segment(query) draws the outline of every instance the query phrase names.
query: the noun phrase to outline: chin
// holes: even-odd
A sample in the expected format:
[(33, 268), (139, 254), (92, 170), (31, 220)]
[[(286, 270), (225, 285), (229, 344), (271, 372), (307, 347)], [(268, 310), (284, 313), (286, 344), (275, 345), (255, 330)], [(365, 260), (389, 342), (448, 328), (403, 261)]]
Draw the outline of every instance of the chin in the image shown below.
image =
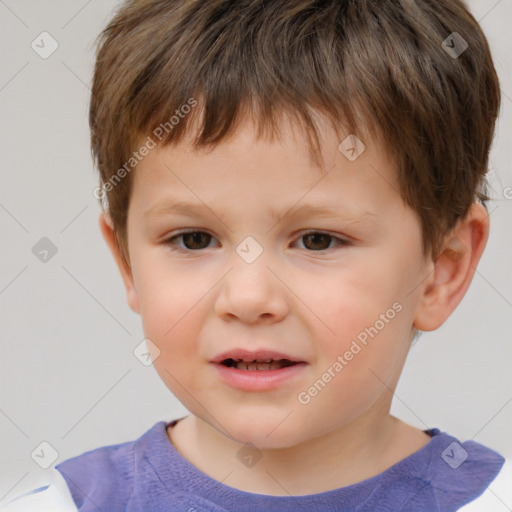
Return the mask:
[(251, 444), (262, 450), (267, 449), (279, 449), (291, 447), (301, 442), (300, 434), (297, 430), (297, 425), (291, 419), (293, 415), (283, 421), (286, 416), (281, 413), (278, 418), (269, 417), (261, 414), (247, 415), (245, 419), (237, 418), (233, 418), (229, 421), (223, 422), (223, 424), (230, 434), (232, 440), (242, 444)]

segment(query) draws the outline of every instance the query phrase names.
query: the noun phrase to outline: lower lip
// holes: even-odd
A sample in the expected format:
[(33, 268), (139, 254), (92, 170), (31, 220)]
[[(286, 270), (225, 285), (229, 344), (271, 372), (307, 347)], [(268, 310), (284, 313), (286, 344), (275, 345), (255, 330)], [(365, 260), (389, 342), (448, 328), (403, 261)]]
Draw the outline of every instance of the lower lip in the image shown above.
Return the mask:
[(233, 387), (246, 391), (265, 391), (275, 389), (286, 382), (292, 379), (302, 372), (307, 363), (299, 363), (279, 369), (271, 370), (241, 370), (216, 363), (211, 363), (216, 367), (220, 377), (224, 382)]

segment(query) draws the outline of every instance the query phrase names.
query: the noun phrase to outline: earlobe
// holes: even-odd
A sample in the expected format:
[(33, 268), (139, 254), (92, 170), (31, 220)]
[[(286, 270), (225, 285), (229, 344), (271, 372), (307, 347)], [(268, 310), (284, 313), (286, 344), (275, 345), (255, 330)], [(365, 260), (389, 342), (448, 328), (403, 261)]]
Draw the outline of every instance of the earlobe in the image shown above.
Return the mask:
[(474, 202), (465, 218), (459, 222), (452, 232), (447, 236), (441, 253), (435, 262), (433, 271), (425, 283), (415, 316), (414, 325), (417, 329), (424, 331), (434, 330), (442, 325), (462, 300), (473, 278), (475, 271), (488, 239), (489, 229), (489, 221), (487, 212), (482, 205)]
[(140, 310), (137, 293), (134, 285), (133, 274), (131, 269), (124, 259), (115, 234), (110, 216), (106, 212), (101, 212), (99, 216), (99, 225), (103, 236), (113, 256), (124, 283), (127, 295), (127, 300), (130, 307), (134, 312), (140, 314)]

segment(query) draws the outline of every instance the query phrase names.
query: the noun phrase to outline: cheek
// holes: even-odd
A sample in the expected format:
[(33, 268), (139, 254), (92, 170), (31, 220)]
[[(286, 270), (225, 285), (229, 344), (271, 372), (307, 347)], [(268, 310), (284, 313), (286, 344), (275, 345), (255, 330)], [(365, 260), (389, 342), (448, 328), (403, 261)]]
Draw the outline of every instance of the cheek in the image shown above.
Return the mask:
[(199, 358), (199, 341), (201, 337), (201, 327), (204, 323), (206, 301), (201, 299), (208, 291), (208, 287), (190, 287), (190, 281), (185, 281), (176, 276), (173, 281), (165, 282), (160, 279), (146, 282), (145, 294), (142, 299), (141, 313), (145, 337), (150, 339), (158, 348), (159, 354), (153, 363), (154, 368), (164, 383), (181, 402), (189, 409), (194, 406), (194, 402), (190, 403), (190, 397), (199, 396), (202, 390), (201, 375), (205, 367), (205, 362)]
[[(330, 329), (324, 328), (321, 322), (312, 323), (322, 348), (318, 355), (317, 376), (322, 382), (330, 380), (328, 386), (335, 395), (332, 399), (350, 408), (354, 400), (359, 403), (368, 401), (383, 388), (384, 384), (391, 382), (402, 364), (408, 348), (408, 336), (410, 329), (410, 313), (404, 300), (398, 300), (402, 293), (399, 277), (382, 272), (379, 266), (367, 267), (365, 272), (352, 271), (339, 276), (338, 280), (331, 281), (328, 286), (321, 287), (321, 292), (309, 297), (316, 300), (316, 307), (323, 321)], [(334, 373), (336, 377), (329, 376)]]
[(389, 273), (383, 272), (377, 264), (370, 265), (360, 261), (359, 265), (352, 265), (336, 274), (332, 272), (328, 279), (324, 280), (321, 286), (304, 288), (301, 295), (307, 298), (306, 302), (317, 315), (318, 319), (316, 331), (320, 332), (320, 327), (324, 324), (324, 332), (322, 338), (326, 340), (330, 346), (338, 346), (339, 350), (348, 349), (345, 345), (378, 320), (380, 314), (385, 313), (397, 299), (398, 293), (396, 283), (389, 282)]
[(212, 287), (212, 283), (192, 273), (179, 272), (170, 268), (169, 263), (155, 262), (146, 261), (139, 268), (138, 275), (134, 275), (140, 307), (141, 317), (145, 335), (161, 350), (160, 359), (165, 360), (172, 366), (176, 365), (186, 357), (191, 361), (194, 354), (197, 359), (197, 341), (207, 305), (207, 296)]
[[(337, 342), (326, 348), (315, 370), (315, 374), (307, 383), (298, 401), (307, 412), (309, 405), (303, 405), (308, 399), (316, 423), (326, 427), (348, 422), (362, 414), (379, 399), (391, 400), (393, 393), (388, 393), (388, 389), (394, 389), (396, 380), (399, 375), (407, 353), (407, 345), (404, 341), (402, 329), (405, 325), (396, 316), (380, 330), (371, 325), (365, 324), (361, 317), (347, 320), (347, 330), (355, 334), (340, 335)], [(343, 326), (339, 325), (340, 333)]]

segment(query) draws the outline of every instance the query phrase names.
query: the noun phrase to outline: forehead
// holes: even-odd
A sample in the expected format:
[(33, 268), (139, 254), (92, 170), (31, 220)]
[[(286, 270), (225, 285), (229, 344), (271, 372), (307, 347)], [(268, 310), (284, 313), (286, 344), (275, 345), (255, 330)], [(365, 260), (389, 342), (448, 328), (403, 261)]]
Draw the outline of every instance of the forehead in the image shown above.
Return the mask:
[[(288, 204), (294, 197), (299, 208), (304, 198), (317, 200), (317, 213), (321, 214), (320, 207), (338, 201), (355, 204), (365, 191), (371, 200), (366, 205), (372, 202), (376, 205), (398, 190), (394, 169), (385, 152), (373, 139), (365, 138), (358, 150), (362, 151), (359, 157), (353, 160), (348, 158), (346, 138), (349, 134), (342, 130), (336, 131), (322, 119), (317, 122), (321, 145), (318, 159), (314, 158), (306, 134), (292, 122), (283, 122), (276, 137), (258, 137), (257, 128), (251, 121), (241, 124), (233, 134), (213, 147), (194, 149), (191, 136), (179, 143), (155, 148), (139, 164), (134, 174), (132, 195), (144, 199), (140, 204), (146, 212), (151, 209), (155, 211), (167, 208), (165, 198), (172, 196), (176, 202), (199, 202), (203, 199), (219, 204), (251, 202), (254, 196), (268, 200), (274, 218), (278, 214), (273, 205), (281, 205), (285, 199)], [(359, 209), (371, 210), (362, 205)]]
[[(292, 115), (285, 112), (276, 113), (272, 120), (247, 118), (235, 124), (232, 128), (232, 132), (226, 135), (218, 142), (209, 146), (194, 148), (192, 143), (199, 136), (199, 132), (202, 127), (204, 111), (200, 109), (191, 116), (187, 127), (187, 131), (182, 141), (176, 145), (181, 151), (198, 156), (205, 156), (211, 154), (218, 155), (224, 152), (235, 156), (250, 152), (278, 152), (282, 153), (292, 150), (294, 154), (313, 168), (321, 169), (325, 167), (324, 156), (324, 148), (315, 149), (309, 137), (314, 136), (309, 129), (303, 127)], [(311, 116), (316, 122), (318, 134), (325, 148), (339, 137), (328, 124), (325, 117), (318, 112), (313, 111)]]

